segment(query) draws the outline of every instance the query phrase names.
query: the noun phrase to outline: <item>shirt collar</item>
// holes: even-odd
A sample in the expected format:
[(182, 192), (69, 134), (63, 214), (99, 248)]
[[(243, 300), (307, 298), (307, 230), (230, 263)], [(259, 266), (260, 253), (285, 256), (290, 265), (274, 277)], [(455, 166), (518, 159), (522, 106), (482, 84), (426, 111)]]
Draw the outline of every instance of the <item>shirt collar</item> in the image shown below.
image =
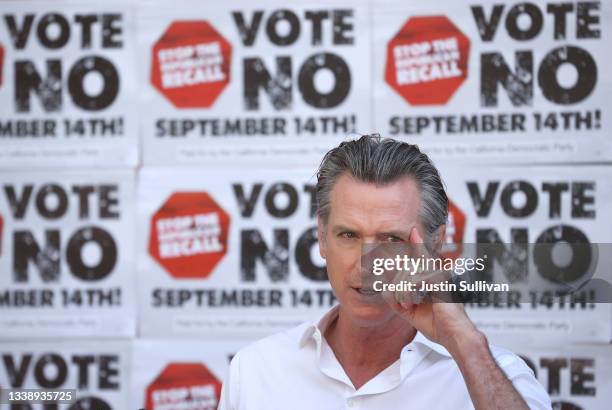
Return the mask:
[[(304, 347), (309, 341), (314, 340), (318, 348), (320, 349), (323, 336), (328, 326), (337, 316), (339, 312), (339, 305), (336, 305), (323, 314), (319, 319), (308, 324), (299, 341), (299, 346)], [(426, 351), (434, 351), (439, 354), (447, 357), (451, 357), (450, 353), (441, 345), (431, 341), (424, 336), (421, 332), (417, 332), (415, 338), (403, 348), (402, 354), (404, 350), (408, 350), (413, 346), (418, 347)]]

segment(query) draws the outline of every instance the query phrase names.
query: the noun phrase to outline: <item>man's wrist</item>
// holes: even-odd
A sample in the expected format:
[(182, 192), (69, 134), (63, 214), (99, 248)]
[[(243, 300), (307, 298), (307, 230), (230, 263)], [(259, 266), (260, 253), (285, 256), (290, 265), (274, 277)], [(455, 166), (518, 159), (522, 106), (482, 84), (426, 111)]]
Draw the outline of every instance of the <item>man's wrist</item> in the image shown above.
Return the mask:
[(464, 332), (453, 337), (447, 349), (451, 355), (459, 364), (464, 363), (469, 360), (482, 357), (483, 355), (490, 354), (488, 346), (488, 342), (485, 335), (476, 329)]

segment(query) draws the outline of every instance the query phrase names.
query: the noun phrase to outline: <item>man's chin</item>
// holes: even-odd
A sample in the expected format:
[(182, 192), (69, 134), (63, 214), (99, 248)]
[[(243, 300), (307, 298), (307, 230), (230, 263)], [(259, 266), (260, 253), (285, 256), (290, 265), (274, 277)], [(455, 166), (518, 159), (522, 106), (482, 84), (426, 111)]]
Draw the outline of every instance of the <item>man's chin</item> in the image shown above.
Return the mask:
[(391, 308), (385, 303), (365, 303), (354, 303), (349, 306), (344, 307), (344, 311), (350, 316), (351, 321), (360, 326), (374, 326), (384, 323), (395, 316), (395, 314)]

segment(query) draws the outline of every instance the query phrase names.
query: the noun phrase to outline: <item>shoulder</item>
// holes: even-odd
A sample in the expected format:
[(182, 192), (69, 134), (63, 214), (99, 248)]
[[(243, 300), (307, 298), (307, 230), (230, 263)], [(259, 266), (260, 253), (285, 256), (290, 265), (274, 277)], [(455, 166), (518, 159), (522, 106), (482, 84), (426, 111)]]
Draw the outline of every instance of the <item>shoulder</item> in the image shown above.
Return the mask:
[[(229, 371), (223, 384), (219, 410), (244, 408), (240, 404), (249, 403), (265, 403), (269, 401), (271, 392), (277, 392), (275, 386), (281, 381), (286, 381), (297, 374), (302, 375), (307, 373), (313, 365), (313, 349), (304, 349), (301, 343), (302, 338), (312, 324), (305, 323), (291, 329), (271, 335), (248, 345), (237, 352), (231, 360)], [(299, 382), (294, 384), (299, 387)]]
[(506, 349), (493, 345), (489, 345), (492, 354), (498, 365), (506, 375), (516, 389), (524, 399), (528, 405), (530, 409), (542, 409), (546, 410), (551, 409), (552, 404), (549, 395), (544, 387), (538, 380), (532, 370), (521, 357)]
[(300, 348), (300, 342), (303, 335), (311, 324), (304, 323), (295, 327), (269, 336), (252, 343), (241, 349), (234, 357), (232, 361), (240, 362), (241, 367), (247, 366), (254, 363), (274, 361), (284, 358), (297, 356), (295, 355)]

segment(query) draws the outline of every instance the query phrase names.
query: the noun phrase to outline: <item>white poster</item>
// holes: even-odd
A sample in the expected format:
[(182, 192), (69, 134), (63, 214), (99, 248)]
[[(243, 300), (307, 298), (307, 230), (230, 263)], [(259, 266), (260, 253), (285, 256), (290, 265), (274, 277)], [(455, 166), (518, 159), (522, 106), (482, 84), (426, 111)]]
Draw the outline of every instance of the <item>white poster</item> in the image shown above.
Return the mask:
[(322, 154), (352, 132), (365, 132), (371, 127), (370, 24), (369, 6), (366, 1), (294, 1), (289, 3), (236, 1), (206, 4), (197, 1), (147, 2), (139, 14), (139, 48), (141, 100), (147, 114), (142, 116), (144, 165), (205, 165), (237, 161), (243, 164), (316, 164)]
[(195, 340), (173, 341), (161, 341), (142, 340), (132, 343), (131, 408), (136, 409), (145, 408), (149, 410), (196, 408), (201, 409), (216, 409), (219, 401), (222, 384), (226, 377), (231, 358), (246, 343), (226, 340), (215, 342)]
[(611, 3), (601, 1), (568, 3), (542, 0), (527, 2), (455, 1), (413, 2), (382, 0), (373, 3), (373, 75), (375, 128), (384, 135), (417, 143), (435, 158), (485, 161), (492, 163), (559, 161), (582, 162), (609, 159), (612, 154), (610, 115), (606, 111), (612, 90), (612, 82), (606, 72), (609, 65), (609, 44), (605, 39), (612, 26)]
[(94, 2), (72, 1), (53, 2), (43, 1), (3, 1), (0, 18), (0, 168), (67, 166), (136, 166), (138, 159), (138, 108), (135, 103), (138, 92), (135, 77), (135, 25), (133, 9), (125, 2), (114, 1)]
[[(596, 245), (600, 252), (593, 254), (587, 268), (594, 262), (599, 268), (593, 278), (606, 280), (610, 295), (611, 273), (608, 268), (611, 258), (612, 233), (607, 223), (612, 216), (612, 185), (609, 178), (609, 167), (584, 166), (575, 168), (557, 166), (507, 167), (484, 167), (442, 168), (441, 175), (447, 186), (450, 202), (450, 218), (447, 229), (447, 241), (458, 244), (497, 243), (505, 249), (502, 254), (492, 257), (498, 265), (494, 267), (504, 274), (506, 283), (527, 282), (533, 288), (508, 299), (476, 301), (467, 304), (468, 312), (477, 325), (488, 335), (520, 337), (524, 341), (546, 340), (551, 341), (590, 341), (609, 342), (611, 338), (612, 306), (609, 299), (604, 303), (592, 292), (576, 292), (575, 297), (563, 299), (543, 290), (546, 284), (555, 285), (554, 280), (547, 271), (534, 267), (535, 254), (527, 255), (528, 269), (519, 269), (518, 276), (511, 276), (509, 268), (518, 260), (513, 255), (524, 244), (584, 243)], [(587, 270), (575, 269), (581, 275), (586, 275)]]
[(29, 172), (0, 173), (0, 339), (82, 337), (110, 338), (134, 335), (136, 322), (134, 292), (135, 283), (134, 216), (134, 175), (132, 171), (80, 172), (47, 173)]
[[(0, 386), (6, 390), (39, 389), (58, 393), (63, 390), (76, 390), (76, 399), (71, 403), (57, 404), (53, 403), (39, 404), (14, 405), (19, 408), (26, 408), (30, 410), (44, 410), (52, 408), (59, 410), (122, 410), (129, 409), (130, 373), (130, 346), (129, 342), (106, 341), (102, 343), (91, 341), (83, 342), (64, 341), (48, 342), (0, 342)], [(16, 407), (3, 404), (2, 409)]]
[(209, 339), (227, 335), (253, 338), (282, 330), (318, 316), (336, 302), (328, 282), (323, 259), (319, 256), (313, 202), (312, 171), (292, 171), (258, 170), (247, 173), (225, 169), (206, 174), (200, 169), (143, 169), (140, 175), (138, 221), (140, 332), (145, 337), (172, 337), (201, 336)]

